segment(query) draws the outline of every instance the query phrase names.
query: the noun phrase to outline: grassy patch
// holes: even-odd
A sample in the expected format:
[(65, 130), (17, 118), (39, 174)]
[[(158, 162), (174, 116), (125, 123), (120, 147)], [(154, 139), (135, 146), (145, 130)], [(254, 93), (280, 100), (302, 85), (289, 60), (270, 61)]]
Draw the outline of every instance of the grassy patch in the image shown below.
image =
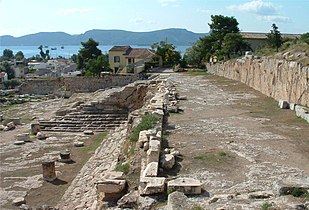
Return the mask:
[(186, 74), (195, 75), (208, 75), (208, 73), (206, 69), (189, 69), (186, 73)]
[(96, 134), (92, 137), (92, 143), (88, 146), (82, 147), (81, 150), (86, 153), (91, 153), (95, 152), (95, 151), (100, 145), (104, 138), (106, 137), (107, 133), (105, 132), (101, 132)]
[(0, 111), (5, 111), (16, 106), (18, 104), (9, 104), (11, 105), (2, 106), (0, 107)]
[(198, 205), (196, 205), (192, 207), (192, 210), (204, 210), (204, 208)]
[(272, 206), (272, 204), (267, 202), (266, 202), (262, 204), (261, 209), (262, 210), (269, 210)]
[(119, 162), (116, 166), (114, 170), (115, 171), (119, 171), (125, 173), (123, 174), (128, 174), (130, 167), (129, 163), (123, 163)]
[(298, 197), (309, 198), (309, 193), (306, 189), (300, 188), (294, 188), (291, 192), (290, 194), (295, 197)]
[(199, 155), (194, 157), (195, 160), (198, 160), (210, 162), (222, 162), (226, 161), (229, 157), (224, 151), (220, 151), (218, 152), (211, 152)]
[(148, 115), (144, 115), (142, 118), (141, 122), (134, 128), (133, 129), (131, 135), (129, 137), (130, 141), (135, 142), (139, 141), (138, 140), (140, 131), (145, 130), (151, 129), (155, 126), (159, 119), (157, 116), (150, 114)]

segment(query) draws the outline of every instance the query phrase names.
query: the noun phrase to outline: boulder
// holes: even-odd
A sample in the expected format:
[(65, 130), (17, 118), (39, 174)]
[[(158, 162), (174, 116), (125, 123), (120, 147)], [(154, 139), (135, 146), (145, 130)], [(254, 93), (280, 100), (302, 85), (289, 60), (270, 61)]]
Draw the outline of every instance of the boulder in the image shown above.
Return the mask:
[(29, 142), (30, 140), (30, 134), (28, 133), (21, 133), (23, 134), (19, 134), (16, 136), (16, 140), (19, 141)]
[(175, 164), (175, 159), (174, 155), (170, 154), (163, 154), (161, 157), (161, 166), (166, 169), (171, 169)]
[(15, 140), (14, 145), (22, 145), (26, 143), (23, 141), (16, 141)]
[(36, 132), (38, 133), (36, 135), (37, 139), (42, 140), (46, 139), (47, 137), (44, 133), (40, 132)]
[(140, 195), (150, 195), (154, 194), (163, 193), (165, 188), (165, 182), (166, 178), (162, 177), (141, 177), (140, 180), (140, 184), (139, 189)]
[(40, 124), (38, 123), (32, 123), (31, 126), (31, 133), (35, 135), (39, 132), (41, 131), (40, 126)]
[(15, 129), (16, 126), (15, 126), (14, 122), (10, 122), (7, 124), (6, 125), (4, 129), (4, 131), (7, 131)]
[(126, 180), (118, 180), (108, 179), (106, 180), (100, 181), (96, 183), (97, 191), (98, 192), (104, 192), (106, 194), (119, 193), (123, 191), (125, 189), (126, 185)]

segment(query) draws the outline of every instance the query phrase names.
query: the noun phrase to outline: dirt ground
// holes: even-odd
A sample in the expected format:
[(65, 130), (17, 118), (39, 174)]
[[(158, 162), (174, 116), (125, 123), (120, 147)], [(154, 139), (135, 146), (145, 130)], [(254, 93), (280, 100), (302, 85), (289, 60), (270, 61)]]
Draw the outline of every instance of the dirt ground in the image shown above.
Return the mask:
[(276, 101), (239, 82), (212, 75), (198, 76), (191, 76), (184, 74), (171, 74), (168, 78), (173, 81), (180, 96), (185, 96), (189, 99), (180, 101), (180, 108), (184, 111), (178, 114), (171, 114), (166, 128), (169, 146), (178, 149), (182, 155), (176, 169), (177, 175), (196, 178), (202, 181), (210, 194), (227, 193), (239, 194), (258, 191), (271, 190), (274, 181), (289, 177), (305, 178), (309, 177), (309, 124), (296, 116), (294, 111), (279, 109)]

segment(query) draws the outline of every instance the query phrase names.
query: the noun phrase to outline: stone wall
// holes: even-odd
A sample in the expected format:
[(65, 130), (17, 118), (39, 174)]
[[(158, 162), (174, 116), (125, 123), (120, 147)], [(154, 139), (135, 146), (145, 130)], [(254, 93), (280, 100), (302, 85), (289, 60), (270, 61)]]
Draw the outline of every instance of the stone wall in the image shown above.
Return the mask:
[(285, 100), (291, 103), (298, 104), (309, 107), (309, 67), (305, 67), (301, 64), (293, 61), (279, 60), (265, 57), (261, 59), (255, 59), (251, 57), (245, 57), (234, 61), (229, 61), (212, 65), (207, 65), (207, 68), (210, 73), (228, 78), (234, 80), (240, 81), (270, 97), (271, 97), (278, 101), (281, 100)]
[(58, 78), (52, 79), (41, 79), (25, 80), (20, 87), (20, 94), (36, 94), (40, 95), (53, 94), (61, 91), (80, 92), (93, 92), (100, 89), (104, 89), (117, 86), (124, 86), (137, 80), (139, 76), (133, 75), (106, 75), (103, 77), (92, 78), (82, 77)]

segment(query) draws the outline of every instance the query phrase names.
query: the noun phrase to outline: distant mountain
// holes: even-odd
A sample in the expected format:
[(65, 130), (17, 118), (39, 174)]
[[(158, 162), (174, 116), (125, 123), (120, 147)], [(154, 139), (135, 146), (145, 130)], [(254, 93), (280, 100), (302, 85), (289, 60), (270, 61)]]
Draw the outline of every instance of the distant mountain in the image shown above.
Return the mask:
[(148, 32), (135, 32), (120, 30), (101, 30), (96, 29), (87, 31), (83, 34), (76, 35), (72, 35), (62, 32), (42, 32), (34, 34), (31, 34), (19, 37), (7, 36), (0, 36), (0, 44), (3, 46), (18, 46), (25, 45), (23, 46), (56, 45), (80, 45), (80, 43), (89, 39), (92, 38), (100, 43), (100, 45), (150, 45), (156, 42), (163, 40), (167, 40), (168, 43), (171, 43), (177, 46), (181, 46), (191, 45), (201, 37), (209, 34), (207, 33), (196, 33), (189, 31), (185, 29), (167, 29)]

